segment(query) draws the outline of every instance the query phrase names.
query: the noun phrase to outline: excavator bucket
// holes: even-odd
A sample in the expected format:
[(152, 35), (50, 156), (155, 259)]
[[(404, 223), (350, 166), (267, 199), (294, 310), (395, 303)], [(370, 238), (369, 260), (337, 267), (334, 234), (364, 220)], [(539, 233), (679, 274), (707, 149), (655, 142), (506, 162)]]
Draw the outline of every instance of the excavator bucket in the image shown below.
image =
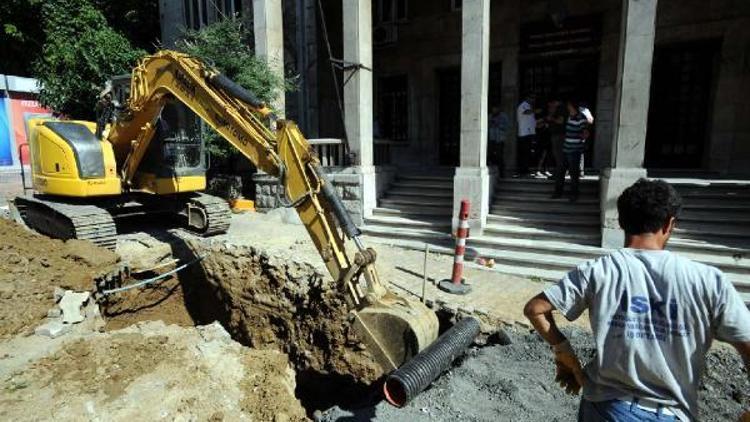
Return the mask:
[(432, 343), (438, 336), (438, 321), (435, 313), (420, 302), (399, 297), (389, 292), (371, 304), (357, 311), (353, 311), (354, 318), (354, 326), (360, 339), (365, 343), (370, 351), (386, 372), (390, 372), (396, 369)]

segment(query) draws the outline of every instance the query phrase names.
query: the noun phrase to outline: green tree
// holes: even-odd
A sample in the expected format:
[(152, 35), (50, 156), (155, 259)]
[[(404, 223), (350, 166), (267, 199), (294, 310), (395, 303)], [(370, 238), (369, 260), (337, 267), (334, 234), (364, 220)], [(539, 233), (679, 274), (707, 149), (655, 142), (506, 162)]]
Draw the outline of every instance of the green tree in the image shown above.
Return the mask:
[(32, 61), (41, 54), (43, 34), (38, 18), (40, 11), (41, 0), (1, 0), (0, 5), (0, 61), (0, 73), (5, 74), (23, 76), (29, 76), (31, 73)]
[(129, 73), (139, 58), (146, 53), (142, 50), (132, 47), (128, 39), (108, 26), (105, 16), (88, 0), (46, 0), (41, 7), (41, 22), (45, 38), (40, 56), (33, 64), (33, 76), (39, 80), (42, 86), (39, 98), (42, 104), (56, 111), (74, 118), (93, 119), (97, 95), (107, 80), (115, 75)]
[[(264, 61), (257, 59), (252, 48), (253, 34), (241, 20), (233, 18), (229, 18), (211, 24), (199, 30), (188, 30), (182, 34), (181, 40), (177, 42), (176, 49), (211, 64), (219, 71), (253, 93), (260, 99), (268, 103), (281, 91), (295, 89), (294, 78), (283, 78), (273, 73)], [(212, 156), (226, 162), (231, 162), (237, 153), (218, 133), (205, 126), (206, 130), (203, 134)]]

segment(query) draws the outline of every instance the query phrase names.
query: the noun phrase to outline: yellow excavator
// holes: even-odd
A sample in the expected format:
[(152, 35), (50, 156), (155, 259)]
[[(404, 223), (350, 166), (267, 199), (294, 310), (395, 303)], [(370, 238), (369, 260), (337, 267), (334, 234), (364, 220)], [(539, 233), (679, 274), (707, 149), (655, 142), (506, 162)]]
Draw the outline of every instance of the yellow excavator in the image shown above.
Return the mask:
[[(275, 133), (266, 126), (272, 112), (251, 93), (196, 58), (172, 51), (160, 51), (141, 60), (131, 74), (129, 90), (115, 88), (105, 91), (97, 107), (98, 122), (51, 119), (30, 119), (29, 126), (33, 194), (15, 197), (14, 204), (25, 223), (36, 230), (54, 237), (88, 239), (106, 247), (113, 247), (116, 233), (115, 220), (125, 216), (147, 216), (157, 213), (171, 212), (182, 216), (189, 227), (205, 234), (223, 233), (229, 227), (230, 213), (225, 200), (200, 193), (206, 185), (203, 145), (185, 136), (155, 136), (161, 127), (160, 117), (166, 104), (174, 102), (184, 104), (221, 135), (260, 170), (278, 177), (284, 192), (283, 205), (295, 208), (332, 276), (346, 296), (354, 327), (361, 340), (386, 371), (392, 371), (437, 339), (438, 323), (436, 315), (421, 303), (396, 296), (380, 281), (374, 265), (377, 253), (363, 245), (359, 230), (350, 218), (334, 188), (326, 178), (310, 145), (293, 122), (279, 120)], [(353, 258), (348, 255), (345, 244), (346, 237), (353, 242)]]

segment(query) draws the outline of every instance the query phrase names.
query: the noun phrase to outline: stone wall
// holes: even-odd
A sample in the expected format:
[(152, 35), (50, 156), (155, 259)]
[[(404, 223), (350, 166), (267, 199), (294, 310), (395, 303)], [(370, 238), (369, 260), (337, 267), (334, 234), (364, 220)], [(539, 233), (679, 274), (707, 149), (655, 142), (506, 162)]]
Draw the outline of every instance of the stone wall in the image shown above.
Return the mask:
[[(362, 200), (361, 175), (356, 172), (356, 168), (329, 167), (324, 169), (328, 178), (334, 186), (345, 207), (357, 225), (363, 225), (365, 216), (362, 207)], [(263, 173), (259, 173), (253, 176), (256, 188), (255, 206), (259, 211), (264, 212), (280, 207), (278, 196), (283, 192), (283, 188), (279, 185), (276, 177)], [(377, 195), (380, 196), (394, 179), (396, 170), (389, 166), (378, 166), (376, 170)]]

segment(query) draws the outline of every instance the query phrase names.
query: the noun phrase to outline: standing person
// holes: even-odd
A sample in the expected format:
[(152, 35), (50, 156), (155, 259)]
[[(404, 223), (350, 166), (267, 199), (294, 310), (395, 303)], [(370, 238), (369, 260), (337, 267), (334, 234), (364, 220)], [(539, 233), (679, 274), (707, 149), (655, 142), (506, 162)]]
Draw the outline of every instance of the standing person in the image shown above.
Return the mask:
[(537, 123), (535, 140), (536, 140), (534, 148), (535, 152), (534, 156), (536, 161), (536, 172), (532, 175), (537, 178), (546, 178), (553, 175), (548, 172), (548, 164), (551, 159), (551, 143), (549, 127), (546, 119), (547, 111), (545, 110), (540, 110), (540, 115), (538, 116)]
[[(591, 133), (591, 128), (593, 125), (595, 120), (593, 115), (589, 108), (584, 104), (579, 104), (579, 109), (582, 115), (586, 118), (588, 125), (589, 129), (589, 133)], [(582, 177), (584, 173), (585, 162), (584, 164), (585, 158), (585, 152), (581, 159), (580, 168), (580, 173)], [(590, 141), (588, 144), (590, 149)]]
[(588, 124), (586, 118), (580, 111), (576, 102), (570, 99), (567, 103), (568, 115), (565, 126), (565, 138), (563, 144), (563, 165), (558, 167), (556, 176), (555, 191), (552, 197), (557, 198), (561, 197), (563, 192), (566, 170), (570, 173), (571, 179), (571, 185), (570, 202), (576, 202), (579, 194), (580, 165), (585, 145), (585, 141), (588, 136)]
[(534, 106), (536, 96), (532, 93), (528, 93), (517, 108), (516, 113), (518, 131), (517, 150), (517, 169), (519, 176), (524, 176), (529, 174), (529, 165), (531, 157), (531, 150), (533, 141), (536, 134), (536, 120)]
[[(569, 393), (576, 394), (583, 388), (578, 421), (687, 421), (698, 419), (698, 390), (707, 352), (714, 338), (732, 344), (743, 358), (746, 370), (750, 375), (750, 313), (732, 284), (720, 270), (688, 259), (664, 250), (681, 210), (682, 200), (672, 186), (665, 182), (641, 179), (625, 190), (618, 200), (619, 224), (625, 232), (625, 247), (606, 256), (585, 262), (526, 304), (524, 312), (542, 338), (551, 344), (557, 369), (557, 380)], [(587, 308), (596, 346), (596, 356), (583, 370), (570, 344), (557, 327), (551, 311), (557, 310), (569, 320), (576, 320)], [(750, 411), (744, 411), (741, 421), (750, 420)]]
[(504, 147), (510, 123), (507, 113), (501, 112), (499, 106), (493, 106), (488, 121), (488, 164), (497, 166), (498, 172), (500, 178), (504, 177)]
[(563, 144), (565, 132), (565, 119), (562, 102), (557, 99), (550, 99), (547, 103), (547, 113), (545, 117), (545, 123), (548, 129), (550, 138), (550, 149), (553, 155), (555, 164), (555, 175), (556, 175), (563, 163)]

